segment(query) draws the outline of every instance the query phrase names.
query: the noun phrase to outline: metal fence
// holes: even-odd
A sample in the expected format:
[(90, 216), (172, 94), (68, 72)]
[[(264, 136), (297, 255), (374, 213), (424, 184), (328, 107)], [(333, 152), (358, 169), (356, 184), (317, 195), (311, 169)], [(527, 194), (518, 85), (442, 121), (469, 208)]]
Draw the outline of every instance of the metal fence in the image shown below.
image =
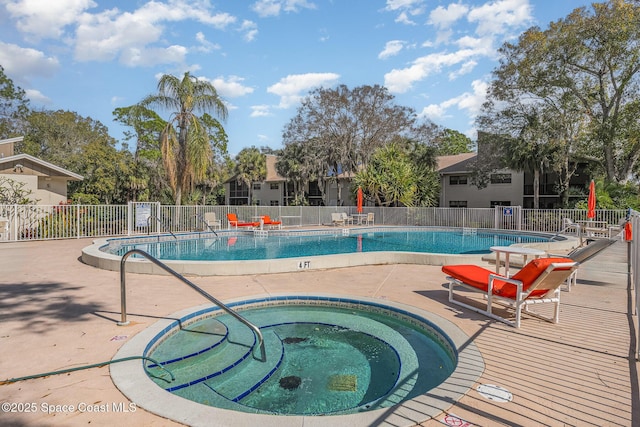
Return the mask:
[[(8, 230), (0, 230), (2, 241), (15, 241), (117, 236), (169, 232), (177, 233), (206, 229), (203, 219), (205, 213), (214, 212), (224, 228), (228, 226), (227, 213), (234, 212), (241, 221), (256, 221), (263, 214), (280, 219), (286, 227), (332, 225), (331, 214), (337, 212), (345, 212), (350, 215), (356, 214), (356, 206), (340, 207), (293, 206), (180, 206), (138, 202), (125, 205), (0, 205), (0, 217), (8, 220)], [(531, 231), (558, 232), (563, 228), (563, 219), (567, 218), (578, 223), (587, 221), (587, 210), (542, 210), (524, 209), (518, 206), (488, 208), (407, 208), (365, 207), (363, 213), (374, 213), (374, 223), (378, 225), (423, 226), (474, 228), (486, 228)], [(595, 221), (613, 226), (620, 224), (626, 218), (627, 210), (597, 210)]]
[[(224, 228), (228, 226), (225, 214), (235, 212), (240, 220), (255, 221), (261, 214), (280, 219), (285, 227), (332, 225), (331, 214), (337, 212), (345, 212), (350, 215), (356, 214), (356, 207), (228, 206), (172, 206), (155, 203), (130, 203), (122, 205), (0, 205), (0, 224), (8, 224), (0, 229), (0, 241), (18, 241), (119, 236), (167, 232), (179, 233), (207, 229), (203, 219), (205, 213), (214, 212)], [(565, 218), (577, 223), (589, 223), (586, 210), (542, 210), (524, 209), (517, 206), (478, 209), (472, 208), (397, 208), (365, 207), (363, 213), (373, 213), (375, 225), (429, 226), (467, 228), (483, 228), (551, 232), (558, 232), (562, 230)], [(617, 232), (627, 220), (632, 224), (633, 239), (627, 243), (629, 263), (628, 278), (629, 289), (635, 289), (634, 321), (637, 336), (636, 357), (640, 360), (640, 329), (637, 325), (637, 314), (640, 309), (640, 276), (634, 273), (640, 268), (640, 211), (621, 210), (598, 210), (592, 221), (604, 224)]]

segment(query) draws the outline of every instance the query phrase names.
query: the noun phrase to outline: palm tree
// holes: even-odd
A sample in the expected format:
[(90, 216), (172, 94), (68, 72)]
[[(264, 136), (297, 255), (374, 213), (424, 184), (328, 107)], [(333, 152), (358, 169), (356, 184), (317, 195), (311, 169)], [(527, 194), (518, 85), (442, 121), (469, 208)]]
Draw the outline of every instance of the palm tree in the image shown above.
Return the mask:
[(215, 88), (210, 82), (200, 80), (186, 72), (181, 80), (173, 75), (163, 75), (158, 82), (158, 94), (148, 96), (141, 101), (139, 105), (146, 108), (153, 107), (169, 110), (171, 115), (160, 137), (162, 155), (175, 203), (180, 206), (183, 197), (183, 193), (191, 189), (193, 185), (204, 178), (208, 167), (212, 160), (212, 151), (210, 137), (207, 131), (208, 127), (196, 113), (200, 112), (204, 114), (211, 112), (223, 120), (227, 118), (227, 109)]
[(242, 149), (236, 157), (236, 166), (235, 170), (237, 175), (237, 179), (245, 183), (249, 189), (249, 204), (253, 204), (252, 197), (252, 183), (256, 181), (261, 181), (265, 179), (267, 174), (266, 163), (266, 159), (265, 155), (261, 153), (259, 149), (254, 146)]

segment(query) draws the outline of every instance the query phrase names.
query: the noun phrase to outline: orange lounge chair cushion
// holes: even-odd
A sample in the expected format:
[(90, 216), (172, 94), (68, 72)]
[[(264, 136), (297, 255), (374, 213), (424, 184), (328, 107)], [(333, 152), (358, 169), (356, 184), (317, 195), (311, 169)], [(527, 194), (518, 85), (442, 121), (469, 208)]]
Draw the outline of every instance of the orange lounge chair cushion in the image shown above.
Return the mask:
[(263, 218), (263, 223), (267, 225), (280, 225), (281, 223), (281, 221), (272, 221), (269, 215), (264, 215)]
[[(494, 272), (475, 265), (450, 265), (442, 267), (442, 271), (446, 274), (482, 291), (487, 292), (488, 290), (489, 275)], [(526, 291), (533, 283), (546, 269), (552, 263), (566, 263), (568, 260), (561, 258), (540, 258), (532, 261), (511, 278), (523, 282), (523, 291)], [(515, 299), (517, 291), (516, 285), (496, 279), (493, 283), (493, 294), (506, 298)], [(534, 290), (529, 297), (539, 297), (549, 292), (546, 289)]]
[(239, 222), (239, 221), (236, 214), (234, 213), (227, 213), (227, 218), (231, 226), (240, 227), (248, 226), (253, 227), (257, 227), (261, 224), (258, 222)]

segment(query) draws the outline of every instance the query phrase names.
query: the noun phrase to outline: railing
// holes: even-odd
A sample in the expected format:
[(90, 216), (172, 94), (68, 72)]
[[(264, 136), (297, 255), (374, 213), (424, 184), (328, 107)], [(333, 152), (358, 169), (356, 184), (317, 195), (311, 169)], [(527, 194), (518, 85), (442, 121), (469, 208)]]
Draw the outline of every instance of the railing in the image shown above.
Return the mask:
[[(201, 229), (201, 219), (207, 212), (214, 212), (222, 221), (222, 229), (227, 227), (226, 214), (230, 212), (236, 213), (239, 219), (250, 221), (253, 216), (266, 215), (276, 218), (286, 216), (299, 218), (295, 225), (309, 226), (332, 225), (331, 214), (337, 212), (356, 213), (356, 206), (329, 207), (307, 206), (170, 206), (157, 203), (130, 203), (126, 205), (66, 205), (55, 206), (31, 205), (0, 205), (0, 218), (7, 218), (10, 224), (6, 239), (10, 241), (120, 236), (162, 232), (161, 224), (173, 234)], [(470, 228), (488, 228), (531, 231), (556, 232), (562, 229), (564, 217), (576, 222), (587, 222), (587, 210), (573, 209), (549, 210), (524, 209), (518, 206), (510, 207), (479, 208), (395, 207), (364, 207), (363, 213), (374, 213), (376, 225), (453, 227)], [(595, 221), (601, 221), (611, 225), (618, 225), (628, 211), (620, 210), (597, 210)], [(152, 217), (159, 219), (150, 223)]]
[(139, 249), (132, 249), (124, 254), (120, 262), (121, 301), (121, 321), (117, 323), (120, 326), (128, 325), (126, 309), (126, 261), (132, 254), (136, 253), (146, 258), (157, 266), (169, 273), (199, 293), (207, 299), (215, 304), (227, 313), (251, 329), (256, 336), (261, 353), (260, 358), (256, 358), (261, 361), (266, 361), (266, 354), (263, 336), (259, 328), (214, 297), (151, 255), (144, 251)]

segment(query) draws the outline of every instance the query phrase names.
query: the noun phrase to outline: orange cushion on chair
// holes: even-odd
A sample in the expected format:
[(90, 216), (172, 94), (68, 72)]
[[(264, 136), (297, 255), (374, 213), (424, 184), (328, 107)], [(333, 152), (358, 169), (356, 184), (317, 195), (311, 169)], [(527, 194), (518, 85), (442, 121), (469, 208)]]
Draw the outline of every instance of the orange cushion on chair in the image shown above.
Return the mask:
[(489, 274), (493, 273), (491, 271), (476, 265), (446, 265), (442, 267), (442, 271), (446, 274), (467, 284), (486, 292), (488, 291)]
[[(441, 267), (444, 273), (480, 290), (487, 292), (488, 288), (489, 275), (494, 272), (475, 265), (450, 265)], [(526, 291), (541, 274), (553, 263), (565, 263), (569, 260), (562, 258), (540, 258), (532, 261), (511, 278), (523, 282), (523, 291)], [(516, 285), (499, 280), (494, 280), (493, 287), (493, 294), (503, 297), (513, 299), (516, 297), (517, 289)], [(547, 289), (542, 289), (533, 291), (530, 297), (538, 297), (548, 293)]]

